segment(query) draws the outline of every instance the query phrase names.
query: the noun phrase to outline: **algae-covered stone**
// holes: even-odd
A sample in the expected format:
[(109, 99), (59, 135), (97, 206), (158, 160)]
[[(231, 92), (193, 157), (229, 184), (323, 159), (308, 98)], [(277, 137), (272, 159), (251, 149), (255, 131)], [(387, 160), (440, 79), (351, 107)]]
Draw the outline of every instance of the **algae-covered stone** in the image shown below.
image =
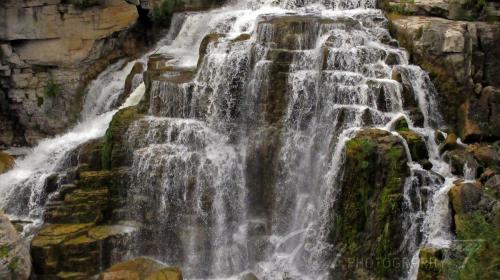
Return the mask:
[[(331, 224), (330, 241), (339, 248), (344, 248), (339, 264), (333, 274), (341, 278), (348, 278), (360, 273), (377, 277), (389, 277), (403, 272), (401, 266), (384, 267), (383, 263), (403, 260), (404, 256), (399, 249), (404, 236), (402, 231), (403, 195), (403, 189), (405, 181), (409, 174), (405, 149), (401, 140), (389, 132), (375, 129), (361, 130), (355, 137), (346, 143), (345, 153), (346, 157), (340, 189), (339, 196), (334, 210), (335, 216)], [(374, 265), (362, 269), (365, 271), (356, 271), (349, 260), (367, 260)]]
[(443, 250), (439, 249), (425, 247), (425, 248), (420, 249), (419, 256), (419, 268), (417, 278), (417, 280), (426, 280), (445, 279), (444, 274), (444, 266), (443, 261), (445, 257)]
[(127, 129), (132, 122), (140, 117), (135, 107), (128, 107), (123, 109), (122, 109), (115, 114), (105, 134), (105, 143), (102, 150), (102, 164), (103, 168), (108, 169), (125, 165), (127, 158), (127, 153), (125, 147), (122, 146), (123, 138)]
[(135, 259), (115, 264), (104, 272), (100, 274), (99, 279), (102, 280), (125, 280), (123, 279), (138, 280), (146, 279), (151, 280), (182, 280), (182, 272), (177, 268), (166, 267), (165, 265), (152, 259), (144, 257), (140, 257)]
[(24, 243), (16, 230), (7, 217), (6, 217), (0, 209), (0, 279), (11, 280), (21, 280), (29, 278), (31, 271), (31, 262), (28, 247)]

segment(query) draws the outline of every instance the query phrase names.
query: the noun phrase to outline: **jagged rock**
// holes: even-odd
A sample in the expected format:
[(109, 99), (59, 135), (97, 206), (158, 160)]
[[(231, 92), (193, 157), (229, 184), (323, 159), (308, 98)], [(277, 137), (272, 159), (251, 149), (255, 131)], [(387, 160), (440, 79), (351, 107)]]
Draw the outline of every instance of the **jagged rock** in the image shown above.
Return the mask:
[(0, 174), (7, 172), (9, 170), (14, 166), (15, 160), (12, 156), (4, 152), (0, 151)]
[(130, 237), (134, 233), (136, 229), (128, 226), (114, 225), (106, 225), (96, 226), (90, 222), (85, 224), (47, 224), (41, 229), (32, 241), (31, 246), (31, 254), (33, 258), (34, 270), (39, 276), (47, 278), (64, 275), (68, 278), (74, 279), (81, 276), (88, 277), (98, 272), (102, 266), (108, 266), (114, 251), (125, 250), (119, 246), (125, 239)]
[[(497, 117), (498, 105), (497, 90), (499, 79), (491, 78), (500, 76), (499, 58), (500, 50), (500, 33), (497, 25), (483, 22), (470, 22), (456, 21), (433, 17), (413, 16), (389, 16), (391, 32), (410, 53), (412, 61), (420, 66), (428, 72), (439, 93), (440, 106), (447, 122), (452, 125), (465, 143), (481, 140), (494, 140), (500, 138)], [(483, 89), (479, 95), (473, 91), (479, 87)], [(483, 112), (492, 112), (487, 114)]]
[(0, 278), (7, 280), (27, 279), (30, 277), (31, 269), (31, 261), (28, 248), (21, 238), (16, 230), (4, 213), (0, 209)]
[(405, 150), (400, 138), (385, 131), (375, 129), (361, 130), (355, 137), (346, 143), (346, 158), (344, 167), (342, 184), (334, 211), (336, 213), (330, 235), (329, 240), (339, 248), (343, 248), (342, 255), (335, 268), (335, 275), (342, 278), (351, 277), (356, 273), (349, 260), (370, 260), (373, 266), (365, 269), (364, 273), (378, 277), (387, 277), (398, 273), (395, 267), (383, 268), (382, 264), (383, 260), (390, 260), (394, 258), (400, 260), (404, 257), (398, 249), (406, 233), (402, 232), (401, 216), (403, 204), (403, 189), (405, 180), (409, 175)]
[(142, 279), (149, 280), (183, 280), (180, 269), (173, 267), (167, 267), (163, 264), (149, 258), (140, 257), (135, 259), (115, 264), (104, 272), (100, 274), (99, 279), (102, 280), (123, 280), (127, 279), (134, 280), (138, 280)]

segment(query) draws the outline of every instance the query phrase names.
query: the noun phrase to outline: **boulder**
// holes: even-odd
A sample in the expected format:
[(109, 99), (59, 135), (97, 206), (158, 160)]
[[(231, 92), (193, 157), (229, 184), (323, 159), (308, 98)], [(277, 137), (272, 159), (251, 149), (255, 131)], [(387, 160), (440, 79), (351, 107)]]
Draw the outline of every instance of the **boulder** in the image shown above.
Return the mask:
[(21, 238), (12, 224), (2, 211), (0, 209), (0, 278), (7, 280), (18, 280), (29, 279), (31, 272), (31, 260), (28, 247)]
[(393, 135), (386, 131), (375, 129), (369, 129), (358, 132), (356, 136), (346, 143), (345, 154), (346, 158), (339, 193), (334, 211), (336, 214), (331, 223), (332, 227), (328, 239), (339, 248), (344, 248), (342, 255), (334, 269), (334, 275), (344, 279), (354, 277), (356, 271), (349, 260), (367, 260), (373, 265), (369, 267), (363, 267), (364, 273), (372, 277), (389, 277), (400, 272), (401, 267), (384, 267), (382, 263), (397, 260), (403, 260), (404, 256), (399, 248), (405, 234), (402, 229), (403, 207), (403, 191), (405, 180), (410, 175), (404, 146), (399, 137)]

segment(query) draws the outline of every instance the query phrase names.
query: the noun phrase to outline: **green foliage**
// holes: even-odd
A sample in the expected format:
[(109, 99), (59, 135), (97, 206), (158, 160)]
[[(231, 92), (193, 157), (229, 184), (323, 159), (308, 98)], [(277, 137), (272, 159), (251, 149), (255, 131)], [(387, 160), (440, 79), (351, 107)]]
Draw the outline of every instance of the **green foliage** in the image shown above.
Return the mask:
[(0, 248), (0, 259), (6, 258), (8, 255), (10, 251), (10, 249), (8, 245), (1, 245)]
[(99, 4), (99, 0), (68, 0), (68, 3), (71, 4), (72, 4), (76, 7), (82, 9), (91, 7)]
[(168, 26), (172, 15), (177, 4), (177, 0), (163, 0), (160, 5), (155, 5), (149, 14), (150, 18), (154, 24), (164, 26)]
[(61, 85), (56, 82), (52, 76), (50, 76), (44, 88), (44, 96), (46, 97), (53, 98), (60, 94), (62, 90), (62, 89)]

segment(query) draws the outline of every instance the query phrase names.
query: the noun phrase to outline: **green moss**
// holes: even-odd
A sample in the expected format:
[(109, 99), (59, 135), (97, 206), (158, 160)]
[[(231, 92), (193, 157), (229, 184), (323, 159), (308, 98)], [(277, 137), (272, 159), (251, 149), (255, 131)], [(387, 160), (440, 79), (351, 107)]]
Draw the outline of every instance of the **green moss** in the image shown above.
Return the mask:
[(44, 96), (49, 98), (53, 98), (57, 96), (61, 93), (62, 89), (61, 85), (54, 80), (53, 76), (50, 76), (44, 88)]
[(12, 258), (12, 259), (8, 265), (8, 269), (11, 271), (15, 271), (18, 267), (19, 263), (19, 258), (17, 257), (16, 257)]
[(7, 245), (1, 245), (0, 248), (0, 259), (3, 259), (8, 257), (10, 251), (10, 247)]
[(112, 120), (107, 130), (104, 138), (105, 140), (104, 144), (102, 148), (101, 157), (101, 162), (103, 169), (110, 169), (123, 163), (125, 156), (126, 152), (122, 146), (122, 138), (131, 123), (138, 118), (138, 114), (136, 108), (132, 107), (128, 107), (121, 110), (114, 115)]

